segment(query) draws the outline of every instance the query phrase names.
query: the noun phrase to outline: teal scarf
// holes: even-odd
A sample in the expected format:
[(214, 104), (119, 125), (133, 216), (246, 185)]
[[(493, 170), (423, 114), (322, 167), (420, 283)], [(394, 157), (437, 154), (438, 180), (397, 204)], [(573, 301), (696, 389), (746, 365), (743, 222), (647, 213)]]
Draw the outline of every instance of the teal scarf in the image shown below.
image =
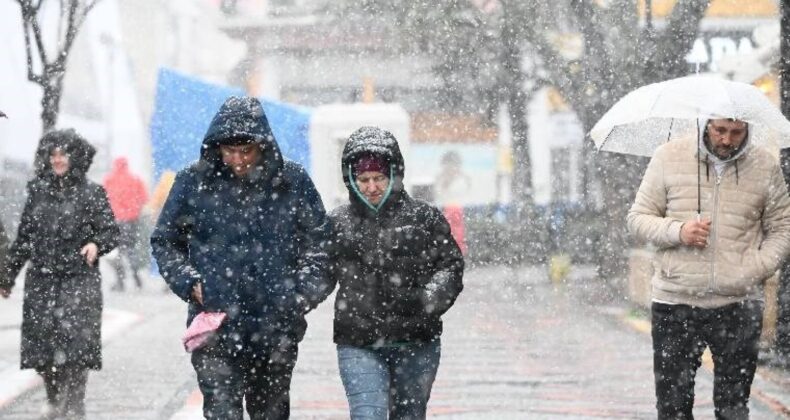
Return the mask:
[(389, 197), (391, 193), (393, 185), (393, 165), (390, 165), (390, 173), (388, 185), (386, 190), (382, 199), (378, 205), (374, 205), (368, 201), (365, 197), (361, 192), (356, 184), (351, 165), (348, 165), (347, 171), (349, 179), (352, 189), (359, 199), (368, 207), (376, 213), (382, 208)]

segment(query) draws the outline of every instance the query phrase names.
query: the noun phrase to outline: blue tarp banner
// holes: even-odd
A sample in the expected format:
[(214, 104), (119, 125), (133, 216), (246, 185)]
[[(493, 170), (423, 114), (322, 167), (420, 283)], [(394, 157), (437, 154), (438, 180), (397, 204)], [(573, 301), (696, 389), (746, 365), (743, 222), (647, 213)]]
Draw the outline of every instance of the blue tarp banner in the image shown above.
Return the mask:
[[(213, 117), (227, 97), (234, 95), (245, 95), (243, 89), (212, 84), (170, 69), (163, 68), (159, 71), (154, 111), (151, 122), (151, 133), (154, 179), (158, 180), (164, 171), (178, 171), (198, 159), (203, 137)], [(304, 166), (310, 172), (310, 152), (308, 136), (310, 113), (310, 109), (260, 98), (271, 127), (284, 156)]]

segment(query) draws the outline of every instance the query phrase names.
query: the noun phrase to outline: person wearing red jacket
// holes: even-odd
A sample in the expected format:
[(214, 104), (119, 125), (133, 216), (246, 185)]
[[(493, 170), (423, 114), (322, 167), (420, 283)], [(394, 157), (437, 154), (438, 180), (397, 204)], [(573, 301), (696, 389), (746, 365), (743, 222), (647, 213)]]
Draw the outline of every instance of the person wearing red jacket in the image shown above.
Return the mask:
[(138, 250), (140, 243), (141, 225), (140, 225), (142, 210), (148, 199), (148, 195), (145, 185), (140, 178), (129, 171), (127, 158), (121, 157), (114, 160), (112, 171), (104, 178), (104, 185), (114, 215), (121, 232), (118, 258), (112, 261), (118, 278), (112, 289), (116, 291), (123, 291), (126, 274), (124, 267), (123, 260), (127, 261), (138, 289), (142, 288), (142, 282), (138, 271), (143, 268), (145, 263)]

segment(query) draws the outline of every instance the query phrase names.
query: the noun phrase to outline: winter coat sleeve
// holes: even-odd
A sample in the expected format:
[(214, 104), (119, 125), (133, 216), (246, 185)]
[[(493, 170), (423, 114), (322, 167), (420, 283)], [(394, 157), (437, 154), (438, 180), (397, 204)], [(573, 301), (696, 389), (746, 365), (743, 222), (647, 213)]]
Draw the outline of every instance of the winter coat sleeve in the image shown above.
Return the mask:
[(330, 295), (334, 286), (329, 274), (329, 260), (328, 249), (331, 236), (331, 226), (319, 194), (312, 181), (304, 170), (300, 170), (300, 180), (296, 185), (300, 193), (300, 198), (297, 213), (299, 254), (296, 268), (297, 292), (296, 300), (300, 311), (306, 313), (314, 308)]
[(441, 316), (453, 305), (457, 297), (463, 289), (463, 273), (465, 264), (461, 251), (451, 233), (450, 227), (444, 216), (438, 209), (431, 207), (428, 217), (429, 241), (429, 252), (434, 270), (427, 283), (402, 296), (395, 302), (397, 312), (421, 315)]
[(120, 235), (120, 230), (116, 223), (104, 188), (100, 186), (96, 185), (90, 198), (91, 202), (89, 211), (91, 215), (89, 222), (92, 226), (94, 232), (93, 237), (88, 239), (86, 243), (92, 242), (96, 244), (98, 248), (99, 256), (105, 255), (114, 249), (118, 244), (118, 239)]
[(683, 222), (666, 216), (667, 204), (667, 192), (665, 183), (663, 163), (663, 155), (658, 153), (650, 161), (636, 195), (635, 201), (627, 215), (627, 225), (630, 232), (638, 238), (652, 243), (661, 248), (666, 248), (681, 245), (680, 230)]
[(17, 276), (26, 262), (30, 259), (33, 250), (34, 220), (32, 215), (34, 203), (34, 194), (29, 187), (27, 200), (23, 209), (20, 222), (18, 228), (16, 238), (8, 250), (5, 260), (2, 280), (0, 279), (3, 288), (9, 288), (13, 287)]
[(780, 168), (778, 164), (772, 171), (765, 208), (762, 219), (763, 230), (765, 235), (758, 254), (759, 261), (765, 270), (766, 275), (769, 276), (777, 270), (790, 252), (790, 197)]
[(187, 173), (183, 172), (178, 174), (163, 207), (151, 238), (152, 252), (158, 264), (160, 272), (172, 291), (184, 301), (190, 301), (193, 285), (201, 280), (201, 276), (189, 261), (188, 239), (191, 232), (193, 216), (187, 213), (187, 206), (189, 183), (192, 179)]

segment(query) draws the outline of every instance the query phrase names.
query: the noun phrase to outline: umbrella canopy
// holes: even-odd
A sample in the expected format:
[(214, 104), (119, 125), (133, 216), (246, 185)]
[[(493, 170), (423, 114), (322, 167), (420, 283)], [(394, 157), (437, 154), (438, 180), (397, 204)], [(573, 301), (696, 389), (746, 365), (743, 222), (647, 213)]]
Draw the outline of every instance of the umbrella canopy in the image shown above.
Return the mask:
[(732, 118), (749, 123), (751, 141), (783, 148), (790, 147), (790, 123), (760, 89), (751, 85), (710, 76), (699, 76), (695, 75), (673, 79), (640, 87), (619, 100), (595, 125), (590, 133), (598, 150), (645, 156), (650, 156), (657, 147), (670, 140), (696, 132), (698, 120)]

